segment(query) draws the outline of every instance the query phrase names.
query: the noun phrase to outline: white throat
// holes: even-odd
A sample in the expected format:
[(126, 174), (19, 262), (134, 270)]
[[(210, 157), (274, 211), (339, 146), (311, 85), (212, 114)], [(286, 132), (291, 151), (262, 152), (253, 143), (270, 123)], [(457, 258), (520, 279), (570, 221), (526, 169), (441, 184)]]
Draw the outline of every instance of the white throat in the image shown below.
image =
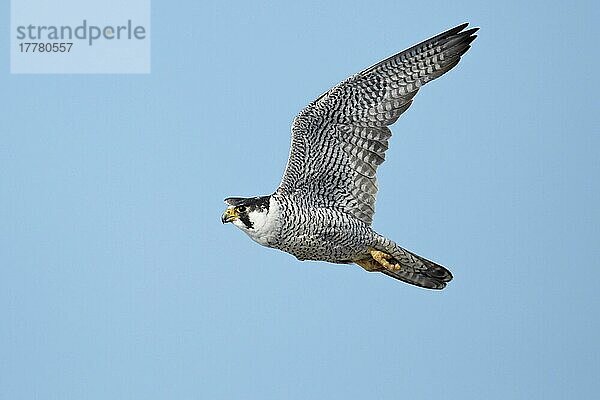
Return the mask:
[(251, 211), (247, 214), (253, 227), (249, 228), (239, 219), (233, 221), (233, 224), (247, 234), (254, 241), (264, 246), (270, 247), (270, 245), (275, 244), (279, 234), (281, 225), (280, 216), (280, 210), (276, 201), (271, 196), (268, 212)]

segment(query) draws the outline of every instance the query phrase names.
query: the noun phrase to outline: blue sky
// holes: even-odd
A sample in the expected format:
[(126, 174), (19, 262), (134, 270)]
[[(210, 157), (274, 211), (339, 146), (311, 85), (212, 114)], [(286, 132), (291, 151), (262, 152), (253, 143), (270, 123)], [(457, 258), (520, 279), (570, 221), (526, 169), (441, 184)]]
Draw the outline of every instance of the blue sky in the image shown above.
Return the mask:
[[(599, 338), (600, 180), (597, 64), (598, 6), (590, 2), (410, 2), (304, 2), (286, 5), (154, 1), (152, 8), (152, 73), (147, 75), (10, 75), (7, 34), (0, 35), (0, 46), (5, 49), (0, 70), (2, 113), (0, 132), (0, 399), (246, 399), (369, 398), (528, 399), (593, 398), (600, 369)], [(296, 261), (292, 256), (256, 245), (231, 225), (220, 225), (224, 196), (269, 194), (278, 184), (287, 158), (290, 121), (301, 108), (335, 83), (387, 56), (464, 21), (482, 27), (478, 38), (457, 69), (421, 89), (410, 110), (395, 124), (386, 162), (380, 169), (375, 229), (406, 247), (449, 266), (456, 279), (442, 292), (425, 291), (351, 266)], [(10, 11), (5, 1), (0, 9), (6, 22)]]

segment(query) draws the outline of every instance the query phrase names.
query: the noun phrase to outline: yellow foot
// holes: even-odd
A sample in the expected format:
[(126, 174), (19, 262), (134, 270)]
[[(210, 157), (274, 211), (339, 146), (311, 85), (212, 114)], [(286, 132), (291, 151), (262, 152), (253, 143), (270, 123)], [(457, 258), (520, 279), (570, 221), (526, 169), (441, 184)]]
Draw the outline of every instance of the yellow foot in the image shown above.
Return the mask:
[(384, 268), (376, 261), (372, 258), (368, 258), (360, 260), (357, 260), (354, 262), (363, 268), (368, 272), (379, 271)]
[(370, 249), (370, 253), (373, 259), (382, 266), (386, 269), (392, 272), (400, 271), (402, 265), (396, 263), (392, 264), (388, 260), (392, 258), (392, 256), (384, 252), (372, 249)]

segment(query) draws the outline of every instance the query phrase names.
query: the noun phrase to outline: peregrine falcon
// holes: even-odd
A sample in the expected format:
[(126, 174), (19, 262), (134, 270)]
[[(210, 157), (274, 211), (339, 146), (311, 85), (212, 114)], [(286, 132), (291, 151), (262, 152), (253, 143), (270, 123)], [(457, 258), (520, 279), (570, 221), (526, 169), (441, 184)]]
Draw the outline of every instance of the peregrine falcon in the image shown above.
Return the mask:
[(443, 266), (411, 252), (371, 229), (377, 191), (376, 170), (383, 163), (391, 134), (389, 128), (409, 107), (421, 86), (439, 77), (457, 65), (462, 55), (468, 50), (478, 28), (466, 29), (466, 23), (431, 38), (384, 60), (348, 78), (316, 99), (300, 112), (293, 121), (290, 153), (282, 180), (276, 191), (271, 195), (247, 198), (231, 197), (224, 199), (228, 206), (222, 216), (222, 223), (231, 222), (259, 244), (288, 252), (300, 260), (314, 260), (345, 264), (356, 263), (367, 271), (379, 272), (404, 282), (429, 289), (443, 289), (452, 278), (451, 272)]

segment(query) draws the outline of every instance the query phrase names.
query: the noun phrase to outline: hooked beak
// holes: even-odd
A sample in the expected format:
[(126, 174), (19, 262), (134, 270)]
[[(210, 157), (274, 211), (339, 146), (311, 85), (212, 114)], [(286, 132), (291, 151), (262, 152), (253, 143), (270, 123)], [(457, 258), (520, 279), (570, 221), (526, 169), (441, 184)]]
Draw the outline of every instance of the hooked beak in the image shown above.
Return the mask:
[(225, 210), (225, 211), (222, 215), (222, 216), (221, 220), (223, 224), (236, 220), (240, 217), (239, 216), (237, 212), (234, 207), (230, 207)]

